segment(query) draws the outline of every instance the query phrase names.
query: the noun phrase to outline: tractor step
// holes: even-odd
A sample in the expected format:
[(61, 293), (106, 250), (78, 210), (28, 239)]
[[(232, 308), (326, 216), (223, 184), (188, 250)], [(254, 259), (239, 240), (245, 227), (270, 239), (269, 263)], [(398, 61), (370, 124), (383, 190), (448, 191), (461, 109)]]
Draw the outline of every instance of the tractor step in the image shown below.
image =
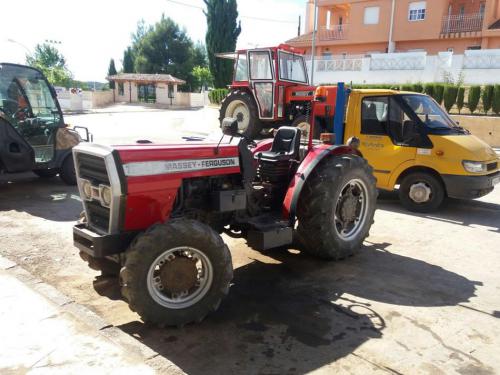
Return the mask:
[(271, 216), (265, 215), (254, 218), (248, 223), (254, 227), (254, 229), (248, 232), (247, 241), (248, 246), (258, 251), (262, 251), (282, 246), (290, 245), (293, 241), (293, 229), (288, 224), (288, 222), (284, 221), (280, 218), (278, 218)]

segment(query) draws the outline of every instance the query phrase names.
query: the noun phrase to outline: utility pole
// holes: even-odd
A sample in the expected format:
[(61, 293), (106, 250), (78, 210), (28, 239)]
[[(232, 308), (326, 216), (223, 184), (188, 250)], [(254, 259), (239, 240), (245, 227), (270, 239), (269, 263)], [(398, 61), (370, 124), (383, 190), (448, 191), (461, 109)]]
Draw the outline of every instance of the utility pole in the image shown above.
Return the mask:
[(390, 23), (389, 39), (387, 51), (389, 53), (393, 53), (395, 49), (394, 43), (393, 40), (394, 17), (395, 15), (395, 1), (397, 0), (392, 0), (391, 20)]
[(301, 17), (299, 14), (298, 27), (298, 32), (297, 36), (300, 36), (301, 32)]
[(313, 26), (312, 41), (311, 62), (311, 85), (314, 85), (314, 74), (315, 66), (314, 68), (315, 58), (316, 38), (317, 18), (317, 0), (314, 0), (314, 9)]

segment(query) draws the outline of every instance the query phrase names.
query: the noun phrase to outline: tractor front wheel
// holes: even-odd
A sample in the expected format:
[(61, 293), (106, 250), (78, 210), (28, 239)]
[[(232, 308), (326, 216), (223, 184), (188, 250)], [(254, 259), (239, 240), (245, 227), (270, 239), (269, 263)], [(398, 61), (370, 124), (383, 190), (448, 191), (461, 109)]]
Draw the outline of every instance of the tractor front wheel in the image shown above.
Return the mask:
[(330, 156), (320, 162), (305, 183), (304, 189), (300, 196), (297, 213), (298, 219), (297, 235), (302, 248), (312, 255), (331, 260), (341, 260), (351, 255), (360, 248), (364, 240), (368, 236), (370, 228), (373, 222), (377, 196), (376, 181), (373, 175), (372, 170), (365, 159), (355, 155)]
[(221, 125), (223, 120), (223, 119), (228, 117), (236, 119), (238, 122), (238, 133), (248, 138), (253, 139), (258, 137), (263, 128), (263, 125), (259, 118), (258, 108), (252, 96), (248, 92), (240, 90), (232, 90), (221, 103), (220, 115), (219, 118)]
[(300, 115), (294, 119), (291, 125), (292, 127), (296, 127), (301, 130), (301, 139), (307, 141), (309, 138), (309, 134), (311, 128), (309, 120), (310, 121), (306, 115)]
[(120, 279), (123, 297), (128, 301), (131, 310), (136, 311), (143, 319), (161, 326), (182, 326), (191, 322), (199, 322), (209, 313), (217, 309), (222, 299), (228, 292), (233, 271), (230, 253), (219, 234), (206, 225), (194, 220), (181, 219), (155, 225), (134, 239), (126, 253), (125, 267), (120, 271)]

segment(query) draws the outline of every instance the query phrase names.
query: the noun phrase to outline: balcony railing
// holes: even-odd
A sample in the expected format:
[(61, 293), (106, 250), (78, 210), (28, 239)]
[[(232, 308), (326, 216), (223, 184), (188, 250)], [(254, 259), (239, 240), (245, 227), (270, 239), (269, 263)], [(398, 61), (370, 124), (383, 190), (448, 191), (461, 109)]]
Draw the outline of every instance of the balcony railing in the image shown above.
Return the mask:
[(443, 17), (442, 24), (441, 33), (444, 34), (458, 33), (469, 32), (477, 32), (482, 30), (483, 26), (484, 16), (480, 12), (475, 14), (461, 15), (452, 15)]
[(323, 26), (319, 28), (318, 32), (318, 36), (320, 41), (341, 40), (346, 40), (348, 36), (349, 24), (343, 24), (341, 25), (330, 25), (329, 27)]

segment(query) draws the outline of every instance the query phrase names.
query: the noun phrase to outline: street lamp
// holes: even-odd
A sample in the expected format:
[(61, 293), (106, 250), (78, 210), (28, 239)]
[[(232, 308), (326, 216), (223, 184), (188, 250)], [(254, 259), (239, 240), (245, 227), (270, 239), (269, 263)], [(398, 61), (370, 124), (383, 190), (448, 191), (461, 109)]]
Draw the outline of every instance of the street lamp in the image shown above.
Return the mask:
[(32, 54), (31, 50), (22, 43), (17, 41), (10, 38), (8, 38), (7, 41), (11, 43), (17, 44), (24, 48), (28, 53), (30, 55)]

